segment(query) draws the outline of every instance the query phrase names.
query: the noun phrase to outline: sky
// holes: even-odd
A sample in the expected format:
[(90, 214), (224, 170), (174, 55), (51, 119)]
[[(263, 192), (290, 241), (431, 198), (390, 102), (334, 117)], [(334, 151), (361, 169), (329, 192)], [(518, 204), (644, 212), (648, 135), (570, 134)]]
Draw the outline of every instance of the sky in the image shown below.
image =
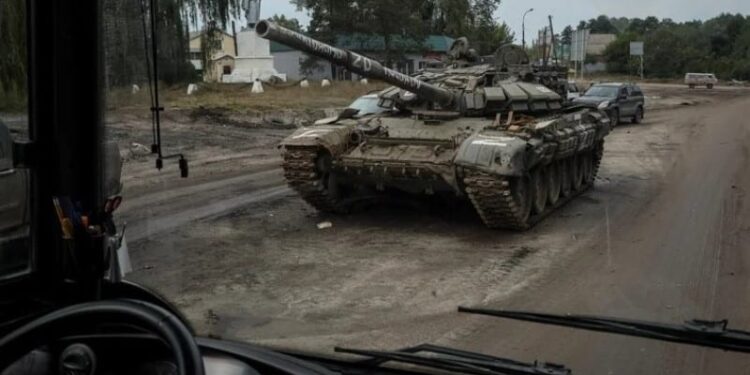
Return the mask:
[[(622, 0), (618, 1), (606, 0), (503, 0), (495, 16), (500, 21), (506, 22), (514, 32), (517, 43), (521, 41), (522, 20), (523, 13), (531, 7), (535, 10), (526, 16), (526, 39), (529, 44), (538, 31), (548, 24), (547, 16), (552, 14), (554, 28), (557, 33), (568, 25), (576, 27), (580, 20), (587, 20), (603, 14), (613, 17), (644, 18), (652, 15), (658, 18), (670, 18), (678, 22), (699, 19), (704, 20), (715, 16), (723, 12), (750, 14), (750, 0)], [(304, 26), (309, 23), (309, 16), (303, 11), (297, 11), (295, 6), (286, 0), (263, 0), (261, 10), (261, 18), (268, 18), (278, 13), (297, 18)]]

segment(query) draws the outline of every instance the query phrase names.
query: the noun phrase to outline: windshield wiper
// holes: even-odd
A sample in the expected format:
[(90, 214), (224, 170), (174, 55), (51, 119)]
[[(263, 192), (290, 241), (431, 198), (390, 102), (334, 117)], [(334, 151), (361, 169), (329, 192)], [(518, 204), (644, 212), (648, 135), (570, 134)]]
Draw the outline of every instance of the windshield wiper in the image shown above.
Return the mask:
[(731, 329), (727, 329), (728, 321), (689, 320), (682, 324), (668, 324), (634, 320), (582, 315), (560, 315), (518, 311), (482, 309), (459, 307), (457, 311), (467, 313), (478, 314), (511, 319), (604, 332), (652, 339), (720, 349), (738, 352), (750, 353), (750, 332)]
[(433, 345), (425, 344), (396, 351), (386, 351), (351, 349), (336, 347), (335, 352), (354, 354), (372, 358), (357, 363), (364, 366), (379, 366), (384, 363), (392, 361), (435, 369), (468, 374), (498, 374), (521, 375), (541, 374), (550, 375), (571, 375), (571, 370), (561, 365), (537, 362), (527, 363), (486, 355)]

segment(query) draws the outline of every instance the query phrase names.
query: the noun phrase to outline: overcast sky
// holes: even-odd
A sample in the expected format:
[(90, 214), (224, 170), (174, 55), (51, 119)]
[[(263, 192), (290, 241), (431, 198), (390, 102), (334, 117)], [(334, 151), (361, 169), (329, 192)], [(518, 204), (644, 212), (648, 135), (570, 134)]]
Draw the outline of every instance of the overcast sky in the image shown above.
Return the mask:
[[(750, 14), (750, 0), (588, 0), (503, 0), (496, 14), (498, 19), (507, 23), (515, 31), (517, 42), (521, 41), (521, 19), (524, 12), (530, 8), (536, 9), (526, 17), (526, 30), (527, 44), (533, 38), (537, 31), (547, 24), (547, 16), (552, 14), (555, 31), (558, 32), (567, 25), (576, 26), (580, 20), (593, 18), (601, 14), (605, 14), (613, 17), (644, 18), (651, 15), (661, 18), (671, 18), (676, 21), (684, 21), (711, 18), (723, 12)], [(262, 18), (268, 18), (275, 14), (282, 14), (298, 18), (305, 26), (309, 21), (309, 16), (304, 12), (298, 12), (295, 7), (286, 0), (263, 0), (262, 5)]]

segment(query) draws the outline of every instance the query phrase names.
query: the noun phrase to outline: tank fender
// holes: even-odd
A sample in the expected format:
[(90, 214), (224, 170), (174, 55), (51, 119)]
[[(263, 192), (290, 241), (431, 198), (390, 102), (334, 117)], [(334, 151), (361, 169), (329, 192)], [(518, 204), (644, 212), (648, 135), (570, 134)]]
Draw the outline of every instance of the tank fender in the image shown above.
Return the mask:
[(543, 162), (548, 158), (548, 153), (550, 148), (549, 145), (545, 145), (543, 138), (532, 138), (527, 141), (529, 146), (527, 154), (526, 167), (530, 169)]
[(529, 149), (533, 150), (533, 146), (523, 139), (501, 134), (475, 134), (463, 142), (456, 153), (455, 164), (462, 167), (474, 169), (497, 175), (522, 176), (526, 170)]
[(284, 148), (289, 147), (314, 147), (316, 146), (323, 147), (334, 155), (340, 154), (346, 150), (351, 143), (351, 135), (353, 131), (353, 126), (318, 125), (314, 126), (300, 128), (280, 143), (280, 147)]

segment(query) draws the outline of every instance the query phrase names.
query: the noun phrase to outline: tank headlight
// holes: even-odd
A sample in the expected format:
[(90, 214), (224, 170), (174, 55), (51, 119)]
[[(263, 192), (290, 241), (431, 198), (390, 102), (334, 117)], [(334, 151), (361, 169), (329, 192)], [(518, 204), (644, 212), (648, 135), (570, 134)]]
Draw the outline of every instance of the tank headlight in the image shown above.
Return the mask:
[(416, 97), (417, 96), (413, 93), (408, 91), (404, 91), (401, 95), (401, 98), (405, 101), (411, 101), (415, 99)]
[(598, 109), (607, 109), (605, 108), (609, 107), (610, 103), (609, 101), (603, 101), (598, 105)]

